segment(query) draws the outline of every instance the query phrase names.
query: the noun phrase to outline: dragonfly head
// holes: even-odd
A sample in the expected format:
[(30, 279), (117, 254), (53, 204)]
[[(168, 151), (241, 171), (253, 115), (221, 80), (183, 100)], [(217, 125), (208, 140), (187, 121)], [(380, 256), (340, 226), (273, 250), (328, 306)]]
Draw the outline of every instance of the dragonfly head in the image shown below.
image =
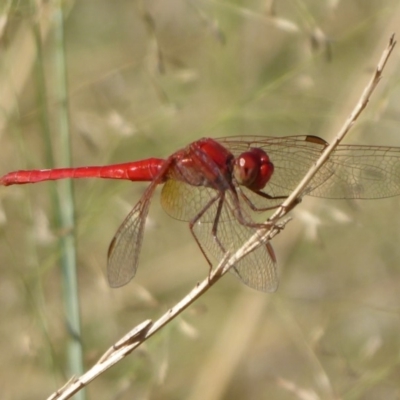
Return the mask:
[(243, 153), (235, 159), (233, 169), (233, 176), (238, 183), (252, 190), (257, 191), (263, 189), (270, 179), (274, 171), (274, 167), (267, 154), (261, 148), (252, 148), (248, 151)]

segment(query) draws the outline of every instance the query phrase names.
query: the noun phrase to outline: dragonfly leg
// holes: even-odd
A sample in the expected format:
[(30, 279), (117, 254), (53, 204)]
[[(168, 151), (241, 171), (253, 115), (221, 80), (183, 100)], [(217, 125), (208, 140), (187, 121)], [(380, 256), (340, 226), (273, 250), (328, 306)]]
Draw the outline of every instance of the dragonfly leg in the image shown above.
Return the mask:
[[(242, 198), (252, 211), (258, 212), (262, 212), (272, 210), (277, 208), (281, 205), (280, 204), (264, 207), (257, 207), (249, 198), (240, 188), (237, 188)], [(271, 200), (284, 200), (289, 196), (272, 196), (268, 194), (261, 191), (254, 191), (252, 192), (266, 199)]]
[(224, 247), (220, 241), (217, 234), (219, 219), (220, 221), (221, 212), (222, 208), (225, 198), (225, 193), (222, 193), (219, 199), (219, 201), (217, 210), (216, 215), (214, 219), (212, 229), (211, 231), (213, 238), (220, 248), (223, 253), (227, 253)]
[[(240, 188), (235, 187), (236, 190), (232, 190), (233, 196), (237, 201), (235, 201), (236, 205), (234, 212), (239, 222), (243, 225), (254, 228), (271, 228), (273, 224), (267, 223), (257, 223), (250, 221), (246, 220), (242, 212), (242, 208), (238, 198), (237, 190), (241, 197), (250, 208), (253, 211), (257, 212), (261, 212), (276, 209), (282, 206), (281, 204), (263, 208), (256, 207), (252, 202)], [(255, 193), (265, 198), (277, 200), (278, 199), (286, 200), (288, 196), (271, 196), (267, 194), (260, 191), (252, 191)], [(289, 212), (298, 204), (303, 200), (299, 197), (289, 206), (284, 207), (285, 214)]]
[[(252, 228), (257, 228), (255, 229), (263, 228), (267, 229), (272, 227), (273, 224), (266, 222), (268, 223), (257, 223), (252, 221), (245, 218), (243, 214), (241, 205), (239, 201), (235, 202), (237, 203), (235, 208), (233, 211), (237, 220), (243, 225)], [(274, 207), (269, 208), (271, 209), (278, 208), (278, 206)], [(235, 193), (235, 197), (237, 198), (237, 193)], [(257, 210), (260, 211), (267, 211), (265, 210)]]
[[(189, 229), (197, 244), (203, 254), (209, 265), (209, 275), (208, 273), (209, 280), (212, 270), (213, 266), (211, 261), (208, 256), (203, 246), (199, 240), (194, 230), (195, 225), (196, 225), (213, 204), (217, 201), (222, 197), (223, 197), (219, 191), (215, 196), (210, 199), (210, 200), (196, 216), (190, 221), (189, 222)], [(221, 208), (220, 204), (217, 208)]]

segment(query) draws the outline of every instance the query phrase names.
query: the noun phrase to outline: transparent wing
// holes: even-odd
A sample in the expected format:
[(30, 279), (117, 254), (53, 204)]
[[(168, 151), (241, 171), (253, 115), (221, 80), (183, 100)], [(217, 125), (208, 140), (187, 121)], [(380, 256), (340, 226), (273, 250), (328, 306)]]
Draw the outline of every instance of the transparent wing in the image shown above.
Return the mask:
[[(400, 194), (400, 148), (377, 146), (339, 145), (305, 191), (305, 194), (318, 197), (338, 199), (349, 198), (372, 199), (390, 197)], [(273, 176), (263, 191), (273, 196), (286, 196), (294, 189), (328, 144), (323, 139), (312, 136), (293, 136), (279, 138), (269, 137), (249, 137), (245, 136), (217, 139), (223, 144), (236, 156), (252, 147), (260, 147), (266, 151), (275, 167)], [(254, 203), (260, 206), (265, 206), (266, 201), (272, 204), (279, 204), (280, 201), (267, 200), (251, 193), (248, 195)]]
[[(207, 205), (218, 192), (214, 189), (202, 186), (193, 186), (180, 181), (170, 179), (164, 185), (161, 194), (161, 204), (164, 210), (173, 218), (184, 221), (190, 221), (203, 210), (207, 207)], [(201, 221), (206, 222), (213, 222), (215, 217), (209, 213), (206, 213)], [(220, 218), (225, 221), (225, 218), (232, 219), (233, 217), (231, 214), (223, 213)]]
[[(241, 247), (256, 231), (256, 229), (240, 223), (238, 219), (233, 215), (233, 210), (236, 205), (231, 194), (226, 193), (225, 200), (221, 211), (221, 215), (219, 219), (216, 232), (212, 231), (214, 221), (217, 215), (218, 209), (218, 200), (213, 202), (201, 218), (196, 223), (193, 228), (193, 233), (197, 239), (202, 250), (209, 260), (220, 261), (227, 251), (233, 253)], [(272, 292), (276, 290), (278, 286), (278, 276), (276, 266), (276, 262), (271, 245), (269, 243), (259, 247), (238, 262), (230, 271), (246, 285), (257, 290)], [(241, 213), (246, 213), (243, 209)], [(245, 214), (245, 218), (250, 220)]]
[(145, 224), (148, 213), (152, 195), (157, 185), (154, 181), (149, 186), (140, 200), (128, 215), (120, 226), (110, 244), (108, 252), (108, 264), (107, 266), (108, 280), (111, 287), (119, 287), (125, 285), (135, 276), (138, 265), (138, 261), (142, 243)]
[(320, 197), (338, 199), (348, 198), (371, 199), (385, 198), (395, 196), (400, 194), (400, 149), (379, 146), (340, 145), (317, 175), (312, 182), (313, 189), (310, 195)]
[[(179, 181), (169, 180), (164, 186), (161, 196), (161, 203), (166, 212), (175, 218), (187, 221), (194, 221), (198, 215), (203, 214), (193, 226), (193, 233), (196, 238), (201, 249), (209, 261), (218, 263), (224, 256), (227, 251), (233, 253), (241, 246), (255, 233), (256, 229), (240, 223), (234, 214), (234, 210), (238, 203), (231, 192), (227, 191), (225, 195), (224, 203), (218, 216), (218, 209), (219, 193), (214, 189), (202, 187), (195, 187)], [(278, 285), (278, 279), (272, 247), (268, 245), (261, 246), (241, 260), (230, 270), (246, 285), (258, 290), (271, 292), (276, 290)], [(244, 208), (242, 214), (246, 221), (252, 222)], [(218, 218), (217, 230), (214, 235), (212, 230), (216, 218)]]

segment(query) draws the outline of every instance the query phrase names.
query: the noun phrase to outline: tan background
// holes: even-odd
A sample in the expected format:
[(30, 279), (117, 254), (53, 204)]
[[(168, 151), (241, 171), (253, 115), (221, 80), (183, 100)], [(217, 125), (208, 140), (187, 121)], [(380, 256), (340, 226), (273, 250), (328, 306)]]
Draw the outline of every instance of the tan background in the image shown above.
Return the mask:
[[(308, 133), (330, 139), (352, 108), (389, 38), (400, 27), (400, 13), (398, 0), (275, 1), (275, 18), (268, 17), (269, 1), (112, 1), (86, 0), (67, 3), (66, 50), (74, 165), (96, 165), (165, 156), (199, 137), (249, 134), (279, 136)], [(87, 393), (94, 399), (400, 399), (399, 367), (400, 355), (400, 246), (399, 198), (371, 201), (304, 200), (294, 214), (296, 218), (274, 242), (282, 280), (278, 292), (272, 295), (254, 292), (229, 275), (146, 346), (90, 385)], [(186, 224), (170, 219), (160, 208), (157, 192), (150, 215), (138, 273), (132, 284), (117, 290), (108, 289), (105, 272), (107, 246), (117, 228), (143, 191), (146, 184), (96, 180), (75, 182), (78, 263), (86, 366), (90, 366), (113, 342), (142, 319), (157, 317), (207, 274), (207, 265), (191, 237)], [(59, 269), (52, 208), (49, 197), (52, 182), (38, 185), (1, 188), (0, 285), (0, 384), (2, 399), (44, 398), (64, 382), (67, 333), (64, 322)], [(36, 11), (23, 1), (0, 4), (2, 15), (0, 74), (0, 172), (18, 169), (46, 167), (40, 95), (48, 97), (55, 155), (60, 153), (54, 122), (54, 36), (52, 32), (52, 2), (39, 3)], [(399, 96), (399, 47), (396, 48), (380, 87), (347, 142), (400, 146)], [(37, 53), (31, 30), (34, 22), (41, 24), (44, 48), (39, 58), (46, 68), (47, 92), (39, 85), (34, 61)], [(157, 52), (162, 54), (164, 73), (157, 66)], [(146, 11), (154, 21), (153, 29), (145, 20)]]

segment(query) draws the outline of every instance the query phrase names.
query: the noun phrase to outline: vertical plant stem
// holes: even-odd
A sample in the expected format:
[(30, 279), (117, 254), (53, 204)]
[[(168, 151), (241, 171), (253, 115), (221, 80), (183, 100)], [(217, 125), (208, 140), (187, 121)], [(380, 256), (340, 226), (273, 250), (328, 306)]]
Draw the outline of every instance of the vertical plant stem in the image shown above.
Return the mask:
[[(48, 109), (46, 80), (45, 78), (44, 55), (42, 43), (43, 39), (43, 33), (41, 28), (43, 21), (39, 18), (35, 18), (39, 15), (47, 16), (47, 12), (43, 12), (43, 8), (39, 8), (40, 5), (34, 0), (30, 0), (30, 4), (31, 12), (33, 17), (31, 21), (35, 48), (36, 52), (36, 59), (34, 67), (34, 73), (37, 90), (37, 101), (39, 105), (39, 112), (42, 136), (45, 143), (46, 155), (46, 165), (54, 167), (54, 160), (51, 143), (51, 131), (49, 122), (50, 118)], [(35, 288), (34, 293), (26, 284), (26, 290), (29, 296), (32, 307), (40, 322), (43, 334), (47, 338), (48, 354), (48, 359), (52, 369), (55, 371), (58, 367), (56, 355), (49, 334), (47, 320), (44, 311), (46, 307), (42, 283), (42, 274), (37, 255), (37, 244), (34, 238), (34, 232), (31, 231), (29, 238), (29, 243), (31, 247), (32, 261), (34, 265), (33, 270), (37, 271), (35, 282)], [(51, 199), (51, 203), (55, 206), (57, 203), (57, 194), (55, 189), (55, 185), (49, 185)], [(34, 211), (29, 201), (27, 209), (29, 216), (29, 220), (33, 221)], [(27, 152), (25, 145), (23, 153)]]
[[(83, 356), (80, 325), (80, 316), (76, 267), (74, 212), (73, 189), (71, 180), (63, 180), (58, 182), (58, 221), (62, 232), (66, 232), (60, 239), (60, 256), (67, 327), (70, 334), (70, 339), (68, 347), (69, 374), (80, 375), (83, 370)], [(56, 82), (56, 94), (58, 103), (57, 128), (59, 137), (60, 155), (60, 165), (71, 166), (71, 152), (69, 128), (68, 87), (65, 56), (64, 17), (62, 2), (57, 2), (56, 9), (54, 14), (55, 22), (55, 52)], [(83, 399), (85, 394), (81, 394), (78, 398)]]

